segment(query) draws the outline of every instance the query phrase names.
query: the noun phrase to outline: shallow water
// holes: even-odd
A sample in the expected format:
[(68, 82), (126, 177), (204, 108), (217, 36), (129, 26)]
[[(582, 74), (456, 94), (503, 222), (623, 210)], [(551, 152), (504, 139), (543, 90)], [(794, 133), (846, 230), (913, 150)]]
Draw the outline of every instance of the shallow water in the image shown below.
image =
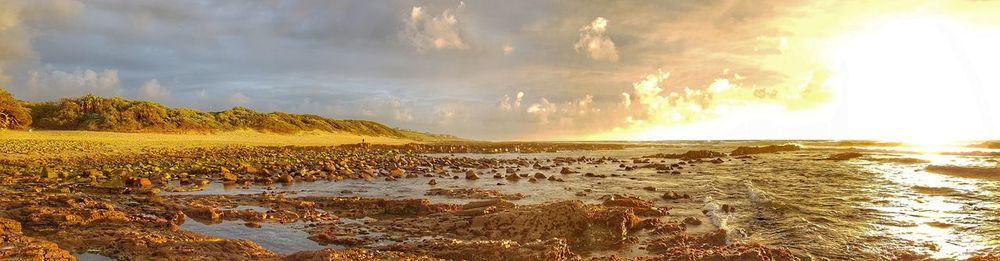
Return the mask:
[[(693, 216), (727, 229), (732, 242), (753, 242), (790, 248), (796, 255), (836, 259), (886, 259), (908, 252), (938, 258), (964, 258), (981, 251), (1000, 249), (1000, 181), (955, 177), (923, 171), (929, 165), (985, 166), (996, 167), (997, 156), (965, 156), (944, 150), (928, 150), (924, 148), (862, 148), (840, 147), (824, 143), (804, 143), (804, 150), (774, 154), (759, 154), (748, 160), (733, 158), (720, 164), (704, 162), (684, 167), (682, 175), (657, 174), (654, 169), (621, 170), (618, 163), (608, 162), (600, 165), (572, 164), (568, 166), (581, 173), (564, 175), (558, 173), (559, 167), (546, 171), (523, 168), (517, 173), (555, 175), (566, 182), (540, 181), (535, 184), (524, 179), (516, 182), (492, 178), (492, 173), (482, 173), (479, 180), (436, 178), (438, 185), (430, 186), (426, 177), (401, 179), (392, 182), (359, 180), (306, 182), (273, 186), (273, 191), (285, 191), (295, 196), (323, 195), (398, 198), (426, 198), (436, 203), (463, 203), (475, 200), (423, 195), (431, 188), (480, 188), (527, 195), (515, 203), (526, 204), (575, 199), (597, 204), (602, 196), (613, 194), (630, 194), (653, 200), (659, 205), (672, 208), (666, 220)], [(694, 142), (667, 146), (609, 151), (579, 151), (527, 154), (430, 154), (431, 157), (515, 158), (551, 159), (557, 157), (612, 157), (624, 160), (631, 166), (633, 158), (658, 153), (681, 153), (688, 150), (705, 149), (726, 152), (748, 142)], [(232, 238), (283, 238), (281, 242), (258, 242), (266, 248), (285, 253), (315, 248), (304, 234), (278, 228), (285, 225), (263, 224), (267, 229), (246, 228), (239, 221), (208, 226), (203, 224), (185, 225), (185, 229)], [(205, 190), (182, 194), (235, 194), (268, 192), (268, 187), (256, 186), (244, 190), (211, 183)], [(832, 154), (847, 150), (862, 151), (866, 157), (845, 161), (821, 160)], [(666, 191), (691, 194), (695, 199), (669, 202), (658, 198)], [(736, 211), (726, 214), (710, 210), (721, 205), (733, 206)], [(619, 176), (606, 178), (584, 177), (586, 172)], [(658, 191), (643, 190), (648, 186), (655, 187)], [(679, 161), (666, 159), (667, 164)], [(583, 191), (587, 196), (576, 196)]]
[(215, 224), (204, 224), (188, 217), (180, 227), (182, 230), (195, 231), (203, 234), (221, 237), (231, 239), (241, 239), (253, 241), (264, 248), (278, 253), (289, 254), (301, 251), (317, 250), (329, 247), (332, 248), (338, 248), (335, 246), (323, 246), (313, 241), (307, 239), (308, 235), (303, 229), (305, 225), (300, 222), (289, 224), (260, 223), (261, 228), (253, 228), (245, 226), (245, 222), (239, 221), (225, 221)]
[(78, 261), (114, 261), (115, 259), (98, 254), (92, 253), (74, 253), (73, 256), (77, 258)]

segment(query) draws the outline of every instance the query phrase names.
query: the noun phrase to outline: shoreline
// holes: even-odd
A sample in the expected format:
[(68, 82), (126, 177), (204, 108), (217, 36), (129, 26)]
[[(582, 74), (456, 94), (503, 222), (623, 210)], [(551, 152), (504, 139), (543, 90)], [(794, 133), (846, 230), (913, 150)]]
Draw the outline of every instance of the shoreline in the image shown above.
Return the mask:
[[(461, 143), (349, 144), (323, 146), (227, 145), (224, 140), (195, 141), (185, 145), (169, 145), (183, 135), (139, 142), (119, 136), (91, 137), (75, 131), (62, 138), (45, 138), (44, 133), (24, 133), (19, 137), (0, 140), (0, 180), (0, 223), (10, 239), (0, 243), (0, 257), (24, 258), (81, 254), (119, 259), (196, 258), (283, 260), (369, 259), (460, 260), (642, 260), (711, 259), (786, 260), (813, 258), (813, 249), (776, 241), (758, 242), (744, 238), (746, 232), (763, 233), (769, 227), (745, 227), (809, 209), (797, 204), (823, 205), (841, 201), (826, 201), (785, 203), (777, 196), (781, 185), (768, 185), (768, 177), (778, 174), (715, 177), (722, 175), (740, 175), (756, 165), (770, 168), (796, 162), (853, 173), (851, 161), (886, 161), (872, 155), (836, 161), (826, 157), (842, 150), (817, 150), (790, 146), (722, 147), (629, 146), (620, 144), (514, 143), (467, 142)], [(903, 238), (880, 252), (864, 253), (868, 258), (928, 258), (937, 246)], [(876, 177), (859, 174), (856, 185), (872, 183)], [(927, 164), (922, 161), (894, 161), (889, 164)], [(820, 252), (818, 257), (840, 257), (838, 253)], [(951, 223), (933, 223), (946, 230), (955, 225)], [(827, 176), (812, 176), (820, 185)], [(806, 215), (814, 223), (825, 218)]]

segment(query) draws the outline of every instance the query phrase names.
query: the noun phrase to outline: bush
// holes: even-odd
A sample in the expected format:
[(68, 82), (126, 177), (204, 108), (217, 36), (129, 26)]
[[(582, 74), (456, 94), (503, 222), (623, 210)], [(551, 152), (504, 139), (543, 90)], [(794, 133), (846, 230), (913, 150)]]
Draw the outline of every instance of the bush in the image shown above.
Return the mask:
[(32, 119), (29, 110), (26, 108), (9, 93), (6, 90), (0, 89), (0, 129), (27, 129), (32, 123)]
[(279, 133), (293, 133), (303, 131), (345, 132), (362, 135), (383, 136), (406, 138), (421, 138), (428, 135), (397, 130), (375, 122), (359, 120), (334, 120), (315, 115), (280, 113), (282, 112), (262, 113), (243, 107), (236, 107), (225, 111), (210, 113), (186, 108), (174, 109), (156, 103), (145, 101), (134, 101), (117, 98), (105, 98), (90, 95), (75, 99), (63, 99), (57, 102), (49, 102), (30, 104), (29, 125), (31, 117), (35, 118), (34, 127), (41, 129), (84, 130), (130, 132), (165, 132), (216, 131), (250, 129), (259, 131)]

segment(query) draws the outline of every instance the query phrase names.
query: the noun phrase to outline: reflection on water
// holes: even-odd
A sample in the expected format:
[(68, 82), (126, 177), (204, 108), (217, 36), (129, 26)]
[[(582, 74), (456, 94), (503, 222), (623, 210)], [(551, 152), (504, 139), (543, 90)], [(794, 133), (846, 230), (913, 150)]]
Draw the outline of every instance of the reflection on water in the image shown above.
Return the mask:
[(303, 251), (317, 250), (327, 248), (313, 241), (307, 239), (308, 235), (303, 229), (305, 225), (301, 222), (289, 224), (262, 223), (260, 228), (253, 228), (245, 226), (244, 222), (232, 221), (226, 221), (216, 224), (204, 224), (188, 217), (179, 228), (186, 230), (208, 235), (216, 236), (231, 239), (241, 239), (253, 241), (266, 249), (279, 253), (288, 254)]
[(75, 253), (72, 255), (78, 259), (76, 260), (83, 261), (114, 261), (115, 259), (98, 254), (92, 253), (88, 253), (84, 252), (86, 253)]
[[(544, 171), (521, 166), (517, 173), (556, 175), (567, 182), (541, 181), (534, 183), (523, 180), (515, 182), (492, 178), (492, 169), (486, 169), (480, 180), (470, 180), (435, 177), (439, 185), (429, 186), (427, 177), (405, 178), (393, 182), (356, 180), (329, 182), (296, 183), (291, 185), (253, 186), (249, 189), (238, 189), (212, 184), (202, 191), (183, 194), (259, 193), (265, 191), (286, 191), (292, 196), (324, 195), (399, 198), (427, 198), (436, 203), (464, 203), (472, 200), (423, 195), (431, 188), (477, 188), (495, 190), (508, 194), (521, 193), (528, 197), (514, 202), (526, 204), (565, 200), (583, 200), (590, 203), (599, 202), (601, 196), (612, 194), (630, 194), (653, 200), (659, 205), (671, 208), (668, 219), (696, 216), (729, 228), (731, 242), (751, 241), (774, 246), (789, 247), (796, 255), (835, 259), (884, 259), (902, 256), (924, 256), (938, 258), (962, 258), (984, 251), (996, 251), (1000, 243), (1000, 183), (996, 180), (961, 178), (923, 171), (929, 165), (981, 166), (996, 167), (997, 157), (944, 149), (884, 148), (863, 148), (839, 147), (825, 143), (803, 143), (805, 150), (775, 154), (761, 154), (749, 159), (734, 158), (717, 164), (705, 162), (685, 166), (680, 175), (658, 174), (652, 168), (627, 171), (618, 167), (620, 162), (567, 165), (581, 174), (560, 175), (557, 168)], [(659, 153), (680, 153), (688, 150), (705, 149), (727, 152), (748, 142), (696, 142), (656, 148), (639, 148), (615, 151), (581, 151), (529, 154), (436, 154), (427, 156), (443, 157), (552, 159), (556, 157), (615, 157), (632, 166), (632, 158)], [(306, 239), (301, 229), (283, 230), (273, 224), (270, 236), (261, 236), (262, 229), (245, 228), (241, 223), (223, 225), (184, 224), (191, 230), (233, 238), (285, 238), (288, 242), (263, 242), (268, 249), (312, 249), (320, 247)], [(823, 160), (828, 156), (846, 150), (863, 151), (864, 157), (846, 161)], [(695, 199), (665, 201), (658, 198), (666, 191), (690, 194)], [(729, 205), (734, 211), (723, 214), (703, 210), (722, 205)], [(584, 177), (587, 172), (606, 174), (606, 178)], [(678, 160), (662, 160), (669, 164)], [(656, 191), (645, 190), (652, 186)]]
[[(883, 189), (890, 197), (885, 197), (886, 203), (875, 208), (887, 213), (889, 218), (908, 225), (896, 226), (886, 226), (880, 227), (891, 235), (915, 242), (921, 242), (930, 250), (932, 258), (967, 258), (980, 251), (991, 249), (990, 241), (996, 241), (976, 232), (975, 228), (989, 225), (995, 214), (988, 210), (997, 208), (992, 201), (982, 199), (996, 199), (998, 194), (989, 187), (996, 187), (996, 183), (991, 181), (948, 176), (929, 172), (922, 170), (928, 165), (971, 166), (991, 166), (990, 158), (980, 157), (968, 157), (938, 154), (942, 150), (927, 150), (923, 153), (911, 156), (928, 161), (927, 164), (908, 165), (904, 164), (889, 164), (867, 165), (866, 169), (883, 175), (892, 184), (887, 184)], [(992, 220), (994, 227), (997, 220)]]

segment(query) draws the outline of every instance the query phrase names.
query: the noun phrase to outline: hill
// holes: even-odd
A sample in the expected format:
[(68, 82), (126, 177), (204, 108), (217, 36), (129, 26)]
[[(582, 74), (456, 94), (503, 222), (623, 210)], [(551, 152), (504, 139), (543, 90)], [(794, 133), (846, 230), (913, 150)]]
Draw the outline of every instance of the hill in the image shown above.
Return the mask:
[(90, 95), (71, 99), (62, 99), (58, 101), (33, 103), (18, 101), (5, 91), (0, 90), (0, 129), (86, 130), (93, 131), (175, 133), (231, 131), (248, 129), (269, 133), (287, 134), (310, 131), (339, 132), (361, 135), (402, 138), (425, 141), (436, 140), (452, 140), (457, 138), (450, 135), (431, 134), (408, 130), (392, 128), (376, 122), (363, 120), (336, 120), (308, 114), (294, 114), (279, 112), (262, 113), (243, 107), (237, 107), (218, 112), (208, 112), (187, 108), (171, 108), (154, 102), (129, 100), (117, 97), (107, 98)]

